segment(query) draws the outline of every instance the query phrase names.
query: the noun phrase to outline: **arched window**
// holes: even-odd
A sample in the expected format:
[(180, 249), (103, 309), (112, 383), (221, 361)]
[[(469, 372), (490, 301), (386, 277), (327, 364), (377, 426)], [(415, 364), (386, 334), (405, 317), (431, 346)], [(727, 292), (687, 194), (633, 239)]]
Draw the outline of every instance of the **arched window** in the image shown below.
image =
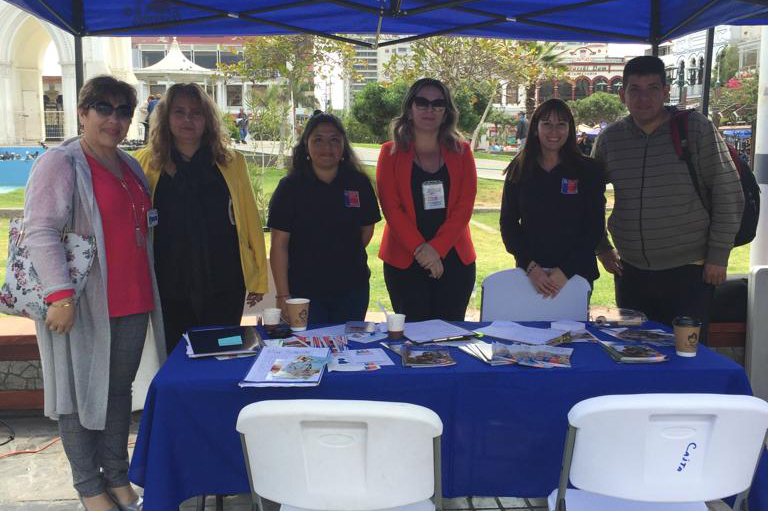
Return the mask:
[(688, 71), (688, 85), (695, 85), (697, 82), (698, 68), (695, 56), (690, 60), (690, 67)]
[(589, 95), (589, 80), (586, 78), (580, 78), (576, 80), (574, 90), (574, 99), (578, 100), (579, 99), (583, 99)]
[(543, 102), (554, 97), (554, 85), (552, 81), (548, 81), (541, 84), (539, 90), (539, 102)]
[(681, 61), (679, 65), (678, 71), (676, 79), (676, 85), (681, 86), (685, 85), (684, 84), (685, 78), (685, 61)]
[(616, 94), (621, 90), (622, 86), (622, 78), (618, 76), (611, 78), (609, 92)]
[(573, 87), (571, 83), (566, 81), (559, 81), (558, 84), (558, 97), (566, 101), (573, 99)]
[(594, 79), (593, 84), (593, 92), (608, 92), (609, 83), (606, 77), (599, 76)]

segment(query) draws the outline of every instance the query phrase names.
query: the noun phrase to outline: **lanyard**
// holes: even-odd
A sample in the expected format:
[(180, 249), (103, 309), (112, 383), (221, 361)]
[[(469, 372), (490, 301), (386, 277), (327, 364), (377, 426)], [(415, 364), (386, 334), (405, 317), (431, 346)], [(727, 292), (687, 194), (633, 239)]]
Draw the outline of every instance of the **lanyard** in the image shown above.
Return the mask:
[[(85, 138), (83, 136), (82, 141), (88, 149), (91, 156), (94, 158), (116, 178), (127, 195), (131, 206), (132, 215), (134, 226), (136, 245), (140, 247), (144, 246), (145, 238), (141, 230), (135, 201), (127, 185), (124, 172), (122, 172), (122, 177), (118, 177), (115, 172), (99, 158)], [(143, 205), (141, 207), (142, 216), (145, 214), (145, 209)]]

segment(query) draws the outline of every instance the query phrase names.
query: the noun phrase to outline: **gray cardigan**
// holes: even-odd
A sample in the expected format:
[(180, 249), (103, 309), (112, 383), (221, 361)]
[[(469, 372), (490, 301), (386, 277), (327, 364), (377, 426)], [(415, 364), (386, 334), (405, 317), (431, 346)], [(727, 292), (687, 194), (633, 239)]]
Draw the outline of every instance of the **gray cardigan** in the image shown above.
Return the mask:
[[(60, 240), (60, 231), (74, 218), (72, 230), (78, 234), (96, 236), (97, 257), (87, 278), (86, 285), (77, 305), (74, 326), (68, 335), (51, 333), (43, 321), (36, 321), (37, 338), (42, 362), (46, 416), (56, 420), (60, 414), (78, 413), (81, 424), (87, 429), (104, 430), (107, 405), (110, 359), (110, 332), (106, 284), (107, 272), (101, 217), (93, 191), (92, 175), (78, 138), (71, 138), (58, 147), (47, 150), (34, 164), (25, 191), (24, 223), (25, 237), (32, 261), (47, 294), (71, 287), (66, 265), (64, 247)], [(165, 359), (165, 344), (160, 303), (154, 271), (152, 243), (147, 243), (147, 256), (150, 262), (155, 309), (149, 314), (160, 363)], [(126, 153), (118, 152), (147, 190), (146, 179), (138, 162)]]

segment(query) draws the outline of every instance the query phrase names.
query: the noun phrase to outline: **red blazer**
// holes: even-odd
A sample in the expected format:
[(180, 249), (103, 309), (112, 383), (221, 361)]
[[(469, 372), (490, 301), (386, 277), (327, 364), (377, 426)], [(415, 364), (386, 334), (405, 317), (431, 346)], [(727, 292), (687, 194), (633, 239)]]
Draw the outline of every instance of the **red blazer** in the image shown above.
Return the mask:
[(459, 257), (464, 264), (475, 262), (476, 256), (470, 234), (469, 223), (473, 210), (477, 187), (477, 176), (474, 158), (468, 143), (463, 142), (463, 153), (459, 154), (445, 148), (440, 149), (450, 177), (450, 184), (446, 219), (433, 239), (425, 240), (417, 228), (411, 183), (411, 179), (414, 151), (398, 151), (391, 155), (392, 142), (388, 141), (382, 146), (377, 164), (376, 181), (378, 196), (386, 222), (378, 257), (394, 267), (405, 269), (412, 264), (416, 248), (427, 241), (444, 259), (451, 248), (455, 248)]

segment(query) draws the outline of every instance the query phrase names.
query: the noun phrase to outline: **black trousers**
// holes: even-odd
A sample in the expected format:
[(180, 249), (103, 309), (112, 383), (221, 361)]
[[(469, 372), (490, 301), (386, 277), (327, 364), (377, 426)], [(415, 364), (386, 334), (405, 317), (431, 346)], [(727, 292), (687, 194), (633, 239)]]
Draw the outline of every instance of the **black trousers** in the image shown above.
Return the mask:
[(441, 319), (451, 321), (463, 321), (471, 294), (475, 285), (476, 267), (474, 262), (468, 265), (463, 264), (454, 250), (451, 250), (443, 261), (444, 272), (440, 279), (435, 279), (415, 261), (407, 269), (399, 269), (384, 262), (384, 277), (388, 292), (395, 312), (405, 314), (408, 322), (430, 319)]
[(664, 270), (646, 270), (637, 268), (622, 261), (623, 271), (621, 276), (615, 276), (616, 301), (619, 307), (642, 311), (649, 319), (670, 325), (676, 316), (689, 316), (702, 321), (701, 341), (706, 344), (712, 301), (714, 294), (714, 286), (703, 281), (703, 265), (691, 264)]
[(191, 301), (165, 297), (161, 293), (161, 300), (167, 352), (169, 355), (181, 339), (184, 332), (193, 327), (210, 326), (231, 326), (240, 325), (242, 318), (245, 299), (245, 287), (229, 291), (206, 296), (202, 309), (197, 312)]

